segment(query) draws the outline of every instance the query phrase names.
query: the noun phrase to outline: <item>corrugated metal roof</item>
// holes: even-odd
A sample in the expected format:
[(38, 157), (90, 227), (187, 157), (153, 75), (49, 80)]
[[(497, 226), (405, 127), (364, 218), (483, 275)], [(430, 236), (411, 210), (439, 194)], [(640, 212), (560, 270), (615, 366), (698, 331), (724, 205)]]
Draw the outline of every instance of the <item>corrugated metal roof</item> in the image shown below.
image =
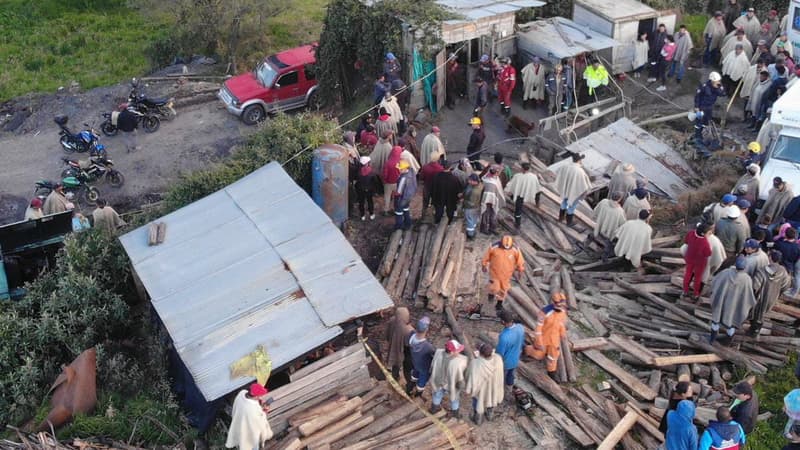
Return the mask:
[(276, 369), (342, 333), (339, 323), (392, 306), (392, 301), (341, 233), (325, 214), (276, 162), (270, 164), (221, 190), (159, 219), (167, 224), (167, 236), (163, 245), (147, 246), (149, 224), (132, 231), (120, 238), (136, 272), (150, 295), (152, 303), (170, 335), (177, 351), (207, 401), (219, 398), (251, 380), (247, 378), (229, 379), (229, 365), (263, 344)]
[[(674, 199), (690, 188), (684, 180), (695, 176), (690, 168), (679, 152), (639, 127), (627, 118), (621, 118), (615, 122), (574, 142), (565, 148), (570, 151), (586, 154), (583, 164), (589, 174), (597, 176), (610, 175), (606, 172), (614, 160), (624, 163), (630, 163), (634, 165), (638, 175), (648, 180), (648, 189), (659, 195)], [(550, 166), (551, 170), (557, 168), (564, 160)]]
[(473, 21), (493, 16), (517, 11), (524, 8), (545, 6), (546, 2), (536, 0), (436, 0), (438, 4), (464, 17), (466, 20), (448, 20), (447, 23), (457, 23)]
[[(529, 58), (536, 56), (548, 60), (552, 63), (556, 63), (563, 58), (574, 56), (586, 52), (592, 52), (621, 45), (617, 41), (563, 17), (555, 17), (527, 23), (520, 26), (521, 30), (517, 34), (517, 42), (518, 50)], [(557, 26), (564, 34), (558, 32)]]
[(576, 4), (583, 6), (612, 21), (619, 21), (622, 19), (628, 19), (636, 17), (650, 16), (656, 17), (659, 13), (654, 9), (637, 0), (576, 0)]

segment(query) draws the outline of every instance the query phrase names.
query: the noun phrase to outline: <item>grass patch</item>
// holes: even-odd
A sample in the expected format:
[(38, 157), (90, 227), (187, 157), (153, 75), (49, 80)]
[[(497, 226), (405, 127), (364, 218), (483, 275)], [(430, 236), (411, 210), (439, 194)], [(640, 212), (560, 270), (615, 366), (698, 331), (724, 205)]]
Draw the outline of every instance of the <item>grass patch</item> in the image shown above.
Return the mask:
[[(774, 450), (782, 448), (788, 442), (781, 434), (788, 418), (783, 411), (783, 397), (793, 389), (798, 388), (798, 382), (794, 375), (794, 370), (797, 359), (797, 354), (792, 354), (785, 365), (779, 369), (770, 369), (766, 376), (759, 379), (755, 386), (756, 391), (759, 397), (761, 412), (770, 411), (775, 415), (770, 420), (758, 423), (755, 429), (748, 437), (747, 450)], [(743, 379), (745, 374), (737, 374), (742, 376), (738, 379)]]
[(61, 86), (68, 86), (74, 79), (85, 89), (116, 83), (123, 79), (146, 72), (150, 68), (143, 51), (149, 43), (161, 30), (162, 24), (146, 19), (136, 11), (128, 8), (123, 0), (40, 0), (33, 2), (22, 0), (4, 0), (0, 20), (5, 39), (0, 40), (0, 54), (4, 55), (3, 73), (0, 77), (0, 102), (29, 92), (54, 91)]
[(708, 15), (699, 14), (697, 15), (684, 15), (682, 24), (685, 24), (692, 37), (692, 40), (696, 49), (701, 49), (705, 47), (705, 42), (703, 38), (703, 32), (708, 20)]

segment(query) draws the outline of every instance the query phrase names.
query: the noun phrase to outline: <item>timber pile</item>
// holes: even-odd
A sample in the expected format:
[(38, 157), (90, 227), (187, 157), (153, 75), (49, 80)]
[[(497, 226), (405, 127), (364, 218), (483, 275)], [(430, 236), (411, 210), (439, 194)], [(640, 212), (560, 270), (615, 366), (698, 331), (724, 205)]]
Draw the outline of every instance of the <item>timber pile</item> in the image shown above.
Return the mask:
[(419, 303), (418, 307), (427, 304), (428, 309), (435, 312), (443, 312), (445, 304), (449, 299), (453, 299), (460, 293), (458, 285), (463, 264), (463, 258), (466, 239), (463, 221), (457, 220), (450, 224), (445, 220), (434, 226), (426, 224), (421, 225), (418, 231), (393, 231), (378, 270), (379, 279), (390, 296), (398, 304), (414, 301)]
[[(419, 410), (416, 404), (410, 403), (391, 389), (386, 383), (382, 382), (358, 396), (349, 397), (338, 393), (328, 397), (319, 403), (296, 412), (288, 418), (289, 428), (283, 437), (269, 442), (268, 450), (310, 449), (342, 449), (353, 450), (415, 448), (448, 449), (452, 448), (442, 430)], [(471, 426), (464, 421), (444, 420), (445, 412), (440, 410), (435, 416), (446, 424), (461, 446), (466, 444)]]
[(362, 344), (356, 343), (308, 365), (290, 375), (290, 383), (270, 392), (273, 399), (268, 417), (272, 430), (276, 435), (289, 427), (289, 419), (299, 412), (322, 403), (334, 395), (353, 397), (368, 391), (375, 386), (375, 381), (370, 377), (367, 365), (370, 360)]

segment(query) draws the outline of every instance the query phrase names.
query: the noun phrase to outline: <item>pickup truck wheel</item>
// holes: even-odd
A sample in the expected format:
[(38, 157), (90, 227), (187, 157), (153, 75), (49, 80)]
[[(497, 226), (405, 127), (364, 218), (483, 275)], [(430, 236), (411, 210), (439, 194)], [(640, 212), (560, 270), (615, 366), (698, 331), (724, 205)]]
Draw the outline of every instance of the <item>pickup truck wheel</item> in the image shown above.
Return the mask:
[(315, 112), (320, 110), (322, 105), (317, 92), (315, 90), (309, 97), (306, 106), (307, 111), (313, 111)]
[(264, 120), (266, 116), (265, 112), (262, 106), (257, 104), (255, 105), (251, 105), (245, 108), (242, 114), (242, 119), (245, 124), (249, 125), (253, 125)]

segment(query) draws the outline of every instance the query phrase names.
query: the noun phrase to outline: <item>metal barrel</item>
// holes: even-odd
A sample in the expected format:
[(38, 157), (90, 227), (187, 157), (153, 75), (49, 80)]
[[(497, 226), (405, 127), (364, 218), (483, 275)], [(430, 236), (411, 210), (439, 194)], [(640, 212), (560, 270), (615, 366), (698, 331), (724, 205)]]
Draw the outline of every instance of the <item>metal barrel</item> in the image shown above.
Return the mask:
[(312, 197), (314, 201), (331, 219), (336, 226), (341, 228), (344, 223), (348, 218), (348, 184), (349, 180), (348, 175), (348, 154), (346, 149), (342, 146), (334, 144), (324, 144), (313, 151), (312, 172)]

